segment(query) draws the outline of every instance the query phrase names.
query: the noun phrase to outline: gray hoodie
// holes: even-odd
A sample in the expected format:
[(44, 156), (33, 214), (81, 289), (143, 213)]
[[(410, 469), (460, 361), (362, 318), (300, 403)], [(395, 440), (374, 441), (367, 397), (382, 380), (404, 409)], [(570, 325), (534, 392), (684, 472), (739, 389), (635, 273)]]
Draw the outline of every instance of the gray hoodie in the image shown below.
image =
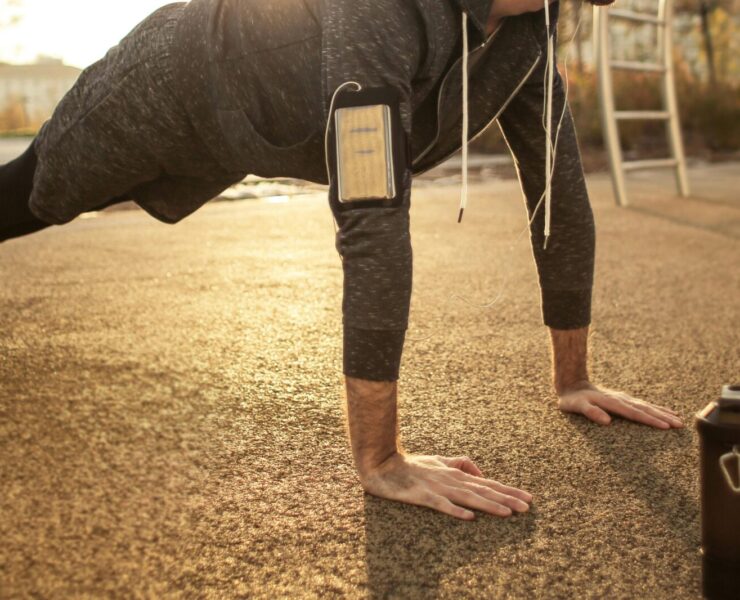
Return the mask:
[[(476, 136), (497, 119), (515, 159), (530, 217), (543, 192), (545, 181), (545, 132), (543, 128), (544, 76), (547, 40), (543, 11), (507, 18), (491, 37), (484, 33), (491, 0), (281, 0), (277, 3), (252, 0), (192, 0), (186, 7), (176, 32), (177, 74), (183, 83), (183, 102), (202, 141), (215, 160), (235, 176), (248, 173), (264, 176), (287, 176), (330, 184), (329, 202), (338, 226), (335, 243), (343, 264), (344, 374), (374, 380), (397, 380), (408, 316), (412, 283), (412, 251), (409, 230), (409, 211), (412, 176), (432, 168), (460, 149), (463, 123), (462, 88), (462, 26), (465, 12), (469, 37), (469, 138)], [(402, 202), (396, 206), (336, 211), (336, 174), (327, 168), (324, 140), (333, 92), (346, 81), (357, 81), (368, 87), (391, 86), (401, 95), (401, 119), (412, 149), (403, 176)], [(552, 181), (552, 226), (548, 249), (543, 249), (543, 210), (539, 209), (530, 229), (541, 289), (544, 324), (557, 329), (579, 328), (589, 324), (594, 260), (594, 222), (586, 190), (572, 117), (566, 106)], [(195, 196), (183, 199), (172, 218), (183, 218), (207, 199)], [(562, 80), (556, 72), (553, 115), (559, 120), (565, 101)], [(557, 2), (550, 8), (553, 27), (557, 17)], [(475, 218), (473, 207), (465, 218)]]

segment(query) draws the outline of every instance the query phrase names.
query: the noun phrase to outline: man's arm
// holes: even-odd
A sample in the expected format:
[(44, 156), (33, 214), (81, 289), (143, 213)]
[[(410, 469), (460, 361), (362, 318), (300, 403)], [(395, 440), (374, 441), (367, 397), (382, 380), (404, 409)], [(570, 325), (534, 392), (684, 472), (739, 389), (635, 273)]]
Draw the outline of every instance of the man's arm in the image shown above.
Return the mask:
[[(366, 492), (385, 498), (425, 506), (465, 519), (475, 518), (471, 508), (502, 516), (527, 509), (532, 495), (484, 478), (469, 458), (410, 455), (402, 451), (398, 437), (397, 406), (397, 382), (409, 310), (412, 274), (412, 255), (409, 228), (411, 165), (407, 142), (411, 132), (411, 83), (421, 61), (424, 37), (413, 3), (399, 3), (394, 0), (358, 0), (354, 2), (322, 2), (323, 51), (327, 117), (329, 124), (329, 202), (338, 226), (335, 245), (341, 257), (344, 276), (343, 307), (344, 348), (343, 369), (346, 378), (347, 416), (350, 440), (360, 480)], [(392, 202), (340, 193), (338, 182), (338, 163), (334, 154), (343, 143), (352, 144), (353, 139), (342, 139), (330, 110), (334, 99), (334, 109), (347, 102), (377, 116), (378, 106), (390, 108), (395, 131), (391, 137), (394, 174), (400, 174)], [(376, 142), (381, 127), (353, 124), (347, 129), (350, 135), (367, 136), (367, 144), (360, 144), (357, 151), (348, 155), (350, 161), (360, 162), (355, 172), (371, 171), (363, 161), (377, 157)]]
[(578, 413), (601, 425), (608, 425), (611, 421), (610, 413), (661, 429), (679, 428), (684, 426), (673, 409), (651, 404), (638, 398), (634, 398), (623, 392), (599, 387), (590, 382), (587, 365), (588, 327), (571, 330), (560, 330), (550, 329), (552, 344), (553, 366), (553, 382), (558, 398), (558, 407), (565, 412)]
[[(500, 117), (499, 124), (513, 155), (524, 194), (531, 225), (531, 241), (541, 289), (543, 323), (549, 327), (552, 339), (554, 383), (560, 409), (569, 412), (577, 412), (598, 423), (609, 424), (610, 418), (606, 411), (657, 427), (680, 427), (681, 423), (670, 409), (652, 405), (625, 393), (596, 386), (590, 382), (587, 367), (587, 341), (590, 322), (595, 250), (595, 225), (586, 187), (573, 119), (568, 106), (562, 78), (556, 69), (553, 102), (553, 135), (556, 139), (554, 172), (552, 178), (552, 218), (551, 237), (546, 250), (543, 246), (544, 205), (541, 201), (545, 184), (545, 133), (542, 121), (545, 57), (544, 53), (540, 65)], [(538, 20), (534, 26), (542, 32), (543, 54), (547, 43), (542, 15), (531, 15)], [(553, 28), (556, 24), (558, 2), (552, 4)]]

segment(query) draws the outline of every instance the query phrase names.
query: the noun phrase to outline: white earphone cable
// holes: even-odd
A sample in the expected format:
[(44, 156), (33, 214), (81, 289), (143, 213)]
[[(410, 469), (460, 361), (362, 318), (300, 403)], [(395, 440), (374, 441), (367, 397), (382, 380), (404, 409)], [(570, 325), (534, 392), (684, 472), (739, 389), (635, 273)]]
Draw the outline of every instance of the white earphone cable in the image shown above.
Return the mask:
[[(549, 104), (550, 117), (552, 113), (552, 100), (554, 93), (554, 74), (555, 68), (554, 45), (554, 37), (549, 34), (549, 5), (546, 0), (546, 16), (548, 35), (548, 54), (543, 85), (545, 91), (543, 105), (543, 126), (546, 131), (546, 142), (549, 149), (546, 158), (546, 181), (550, 181), (554, 172), (554, 168), (557, 151), (557, 144), (567, 108), (567, 101), (569, 86), (567, 63), (574, 41), (579, 32), (582, 21), (582, 2), (579, 6), (579, 20), (568, 42), (563, 62), (565, 83), (564, 88), (564, 102), (555, 132), (554, 141), (551, 135), (552, 127), (546, 128), (547, 123), (552, 125), (552, 118), (546, 120), (547, 106)], [(493, 300), (483, 304), (475, 303), (454, 292), (450, 293), (448, 297), (460, 300), (473, 307), (481, 309), (490, 308), (501, 300), (508, 287), (507, 285), (512, 271), (507, 270), (500, 288)], [(552, 190), (548, 184), (538, 200), (526, 225), (519, 233), (510, 245), (509, 250), (511, 252), (530, 228), (540, 207), (547, 196), (547, 192)], [(423, 341), (434, 336), (434, 332), (424, 337), (416, 337), (406, 336), (406, 340), (417, 341)], [(549, 222), (546, 217), (546, 226), (545, 235), (549, 236)], [(547, 247), (547, 236), (544, 243)]]
[[(334, 92), (331, 99), (327, 117), (327, 121), (324, 138), (325, 146), (325, 163), (327, 174), (327, 181), (331, 184), (331, 168), (329, 162), (329, 133), (331, 129), (331, 116), (332, 116), (337, 95), (346, 87), (352, 85), (356, 87), (355, 91), (362, 91), (362, 85), (355, 81), (347, 81), (340, 85)], [(338, 230), (338, 226), (332, 212), (335, 236)], [(340, 253), (340, 260), (343, 260)]]

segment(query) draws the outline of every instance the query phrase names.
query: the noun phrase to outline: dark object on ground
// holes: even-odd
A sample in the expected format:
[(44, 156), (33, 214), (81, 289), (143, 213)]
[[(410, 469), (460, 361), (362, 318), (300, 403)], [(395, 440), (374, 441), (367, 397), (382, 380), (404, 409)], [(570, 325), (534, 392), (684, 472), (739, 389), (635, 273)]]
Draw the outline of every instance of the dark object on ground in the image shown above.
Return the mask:
[(700, 440), (702, 525), (703, 583), (703, 593), (709, 600), (740, 598), (740, 384), (724, 386), (721, 401), (711, 403), (697, 415), (696, 422)]

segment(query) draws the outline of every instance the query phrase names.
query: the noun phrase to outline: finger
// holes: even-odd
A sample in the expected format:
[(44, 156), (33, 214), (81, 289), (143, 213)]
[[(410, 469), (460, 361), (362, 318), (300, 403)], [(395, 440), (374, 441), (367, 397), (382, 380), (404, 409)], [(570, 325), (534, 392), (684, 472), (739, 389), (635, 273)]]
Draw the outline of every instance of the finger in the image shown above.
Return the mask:
[(528, 503), (517, 497), (508, 495), (494, 490), (489, 487), (471, 482), (467, 482), (466, 487), (476, 493), (502, 505), (506, 506), (518, 512), (527, 512), (530, 508)]
[(646, 403), (648, 402), (642, 401), (646, 404), (648, 404), (660, 410), (671, 414), (677, 417), (680, 417), (680, 413), (668, 407), (651, 403)]
[(462, 464), (460, 468), (465, 472), (473, 476), (482, 477), (483, 475), (482, 471), (477, 467), (473, 461), (468, 458)]
[(475, 515), (473, 512), (455, 504), (444, 496), (430, 493), (420, 504), (462, 520), (471, 520), (475, 519)]
[(599, 392), (590, 395), (585, 389), (582, 394), (572, 398), (566, 397), (560, 399), (558, 406), (562, 411), (580, 414), (593, 421), (602, 425), (607, 425), (611, 422), (611, 418), (608, 413), (603, 410), (596, 404), (596, 400), (600, 398), (605, 398), (604, 394)]
[(656, 406), (646, 403), (639, 403), (636, 407), (662, 420), (667, 422), (670, 426), (678, 428), (683, 427), (682, 421), (677, 417), (664, 411)]
[(603, 410), (601, 410), (595, 401), (600, 398), (604, 398), (604, 392), (588, 390), (583, 390), (580, 394), (569, 396), (561, 397), (559, 401), (558, 406), (562, 411), (580, 414), (586, 417), (590, 420), (598, 423), (602, 425), (608, 425), (611, 421), (610, 416)]
[(497, 481), (480, 477), (469, 477), (465, 479), (471, 480), (478, 484), (486, 486), (500, 493), (518, 498), (528, 503), (532, 502), (533, 497), (530, 493), (524, 490), (509, 486), (508, 486)]
[(439, 460), (449, 467), (454, 468), (474, 476), (482, 476), (483, 474), (480, 470), (470, 458), (465, 456), (451, 458), (447, 457), (439, 457)]
[(654, 404), (646, 401), (639, 397), (634, 397), (624, 392), (612, 390), (604, 390), (607, 394), (615, 397), (620, 400), (632, 405), (636, 405), (640, 408), (645, 406), (649, 406), (670, 414), (678, 418), (679, 413), (668, 407)]
[(469, 489), (449, 486), (444, 487), (443, 495), (456, 504), (483, 511), (498, 516), (506, 517), (512, 514), (511, 508), (500, 503), (489, 499)]
[(650, 403), (644, 402), (639, 404), (640, 406), (649, 406), (666, 414), (670, 417), (674, 419), (681, 425), (678, 426), (683, 426), (683, 422), (679, 413), (669, 408), (663, 406), (657, 405)]
[(623, 401), (612, 396), (603, 395), (593, 401), (598, 403), (600, 407), (630, 420), (655, 427), (661, 429), (666, 429), (670, 428), (669, 423), (650, 414), (640, 409), (636, 406)]
[(463, 484), (470, 482), (485, 486), (497, 492), (518, 498), (528, 503), (532, 501), (532, 495), (524, 490), (505, 485), (495, 480), (463, 473), (455, 469), (451, 469), (445, 472), (454, 479)]
[(607, 412), (595, 404), (592, 404), (586, 401), (584, 406), (581, 411), (582, 414), (592, 421), (605, 426), (611, 424), (611, 418)]

